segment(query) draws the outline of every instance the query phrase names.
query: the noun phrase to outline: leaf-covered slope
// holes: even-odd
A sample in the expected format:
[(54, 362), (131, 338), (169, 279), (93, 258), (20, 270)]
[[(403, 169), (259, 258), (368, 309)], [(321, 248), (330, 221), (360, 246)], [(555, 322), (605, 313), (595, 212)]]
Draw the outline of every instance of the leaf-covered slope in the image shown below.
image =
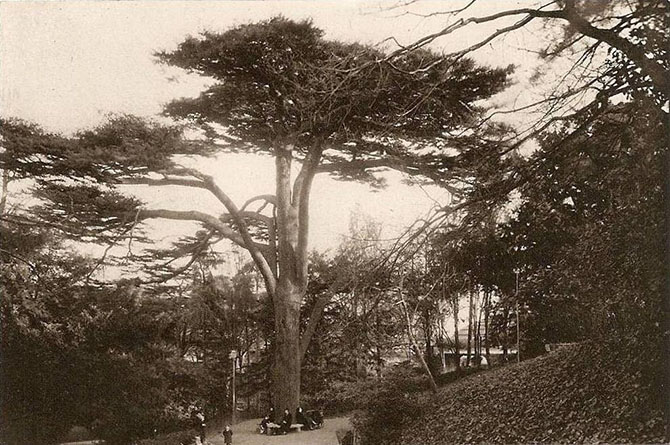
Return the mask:
[(653, 401), (643, 372), (636, 369), (635, 362), (612, 355), (605, 356), (596, 352), (604, 348), (589, 344), (568, 347), (536, 359), (475, 375), (443, 388), (422, 417), (418, 418), (403, 434), (403, 444), (494, 443), (657, 443), (663, 441), (663, 416), (658, 404)]

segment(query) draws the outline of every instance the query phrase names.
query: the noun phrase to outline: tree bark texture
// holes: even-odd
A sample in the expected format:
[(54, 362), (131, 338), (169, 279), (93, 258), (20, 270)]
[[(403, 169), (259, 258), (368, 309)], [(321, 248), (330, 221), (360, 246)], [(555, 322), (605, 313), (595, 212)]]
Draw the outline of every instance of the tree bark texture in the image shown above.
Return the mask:
[(273, 403), (277, 414), (287, 408), (292, 414), (299, 405), (300, 395), (301, 367), (299, 321), (300, 319), (300, 306), (303, 294), (299, 288), (289, 281), (280, 280), (274, 297), (275, 329), (274, 361), (273, 372)]

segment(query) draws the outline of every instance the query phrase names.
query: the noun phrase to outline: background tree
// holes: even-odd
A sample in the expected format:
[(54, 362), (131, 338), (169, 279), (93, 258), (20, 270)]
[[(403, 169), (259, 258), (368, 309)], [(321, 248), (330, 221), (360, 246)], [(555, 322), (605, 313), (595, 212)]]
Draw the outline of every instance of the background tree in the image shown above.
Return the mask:
[[(61, 248), (57, 233), (22, 227), (15, 231), (3, 224), (0, 228), (2, 247), (0, 254), (0, 293), (0, 320), (2, 324), (0, 372), (3, 396), (0, 403), (3, 421), (0, 433), (2, 440), (9, 444), (52, 443), (61, 439), (72, 425), (86, 426), (111, 443), (125, 443), (134, 438), (148, 436), (156, 428), (161, 430), (185, 426), (177, 409), (183, 401), (168, 389), (176, 382), (175, 375), (193, 375), (186, 366), (170, 359), (168, 344), (161, 339), (172, 312), (158, 302), (146, 302), (144, 308), (128, 288), (106, 289), (85, 284), (91, 266), (89, 261)], [(161, 316), (157, 318), (150, 308), (160, 307)], [(173, 387), (188, 388), (182, 381)]]
[[(650, 312), (642, 316), (646, 310), (656, 311), (663, 306), (660, 301), (662, 250), (658, 247), (663, 245), (663, 157), (667, 152), (667, 134), (664, 129), (663, 114), (647, 101), (641, 100), (614, 107), (589, 126), (586, 132), (575, 137), (565, 149), (540, 162), (546, 170), (542, 180), (522, 189), (525, 202), (520, 208), (518, 216), (511, 220), (506, 230), (522, 248), (522, 260), (529, 268), (522, 295), (531, 310), (530, 329), (540, 329), (533, 337), (549, 342), (595, 336), (627, 337), (648, 325), (655, 316)], [(541, 144), (550, 144), (563, 134), (546, 134)]]
[(315, 307), (324, 301), (328, 302), (323, 309), (323, 317), (311, 343), (303, 365), (307, 380), (303, 386), (311, 393), (328, 390), (343, 382), (365, 380), (369, 375), (369, 371), (373, 369), (378, 378), (382, 375), (386, 358), (393, 347), (401, 342), (398, 337), (401, 332), (391, 316), (394, 310), (388, 294), (391, 288), (387, 264), (387, 255), (380, 240), (381, 224), (358, 211), (351, 214), (348, 235), (343, 237), (340, 245), (331, 258), (325, 255), (314, 255), (310, 269), (310, 280), (303, 313), (313, 313)]
[[(539, 23), (558, 36), (540, 50), (541, 64), (533, 80), (546, 82), (547, 91), (540, 100), (506, 110), (496, 109), (480, 123), (514, 113), (531, 113), (532, 118), (517, 126), (510, 139), (501, 141), (503, 158), (485, 155), (485, 150), (472, 157), (469, 168), (478, 175), (465, 200), (445, 209), (431, 221), (438, 225), (460, 210), (464, 229), (490, 219), (491, 209), (513, 208), (521, 203), (521, 213), (507, 215), (511, 222), (497, 229), (497, 235), (508, 248), (520, 252), (514, 263), (530, 266), (522, 272), (522, 304), (532, 306), (527, 334), (538, 342), (526, 346), (538, 352), (542, 341), (583, 338), (592, 334), (590, 323), (600, 326), (602, 321), (584, 319), (595, 314), (583, 306), (586, 300), (576, 296), (596, 283), (609, 283), (607, 276), (594, 273), (590, 280), (580, 281), (566, 278), (573, 275), (562, 268), (568, 243), (586, 246), (592, 241), (602, 248), (611, 235), (607, 230), (597, 231), (602, 238), (582, 242), (583, 232), (573, 231), (578, 225), (584, 229), (604, 217), (596, 211), (603, 205), (590, 201), (600, 194), (615, 206), (612, 196), (598, 186), (607, 180), (614, 191), (629, 187), (636, 191), (639, 187), (630, 174), (620, 175), (615, 182), (610, 174), (619, 170), (617, 163), (631, 153), (631, 135), (612, 130), (608, 137), (598, 131), (611, 122), (625, 122), (635, 125), (649, 125), (649, 134), (656, 134), (655, 142), (636, 146), (645, 153), (637, 162), (649, 155), (658, 168), (669, 165), (666, 139), (650, 128), (667, 127), (668, 80), (670, 76), (668, 61), (668, 2), (662, 1), (620, 2), (553, 1), (540, 6), (506, 9), (487, 15), (467, 17), (477, 0), (448, 11), (435, 11), (434, 16), (461, 17), (441, 30), (395, 52), (390, 58), (438, 41), (442, 37), (481, 23), (500, 23), (499, 27), (475, 44), (444, 56), (456, 57), (469, 55), (496, 39)], [(572, 291), (549, 292), (549, 278), (572, 283)], [(645, 192), (651, 197), (662, 184), (657, 176), (657, 182), (642, 181)], [(594, 253), (579, 259), (571, 257), (572, 264), (589, 264), (597, 258), (612, 263)], [(649, 107), (649, 115), (636, 111), (629, 120), (619, 118), (622, 109), (636, 110)], [(530, 149), (522, 156), (518, 149), (532, 138), (539, 142), (539, 148)], [(597, 194), (585, 200), (594, 207), (586, 211), (576, 201), (593, 192)], [(565, 187), (579, 174), (585, 174), (570, 194)], [(627, 223), (610, 221), (635, 233), (645, 229), (640, 226), (634, 229)], [(537, 178), (553, 177), (554, 187), (546, 183), (534, 184)], [(626, 275), (619, 284), (636, 282), (638, 274)], [(645, 214), (645, 218), (658, 213), (662, 201), (656, 201), (657, 208)], [(606, 302), (609, 292), (603, 286), (600, 300)], [(621, 277), (624, 263), (620, 262), (621, 270), (609, 272)], [(631, 287), (629, 296), (637, 295), (639, 288)], [(587, 136), (595, 136), (593, 145), (585, 142)], [(632, 257), (638, 247), (629, 245)], [(505, 315), (500, 320), (505, 326), (509, 317)], [(657, 227), (659, 220), (655, 220), (650, 226)], [(622, 100), (629, 108), (618, 106)], [(510, 285), (498, 280), (506, 289)], [(604, 155), (611, 163), (599, 157)]]

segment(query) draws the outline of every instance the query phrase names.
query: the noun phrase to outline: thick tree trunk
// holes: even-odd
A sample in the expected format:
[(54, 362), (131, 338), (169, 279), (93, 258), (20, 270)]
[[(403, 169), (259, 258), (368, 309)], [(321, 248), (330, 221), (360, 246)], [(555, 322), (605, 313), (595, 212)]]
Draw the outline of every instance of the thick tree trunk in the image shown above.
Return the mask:
[(298, 216), (300, 211), (292, 204), (291, 181), (292, 145), (288, 144), (279, 147), (276, 151), (276, 204), (277, 238), (279, 274), (273, 296), (275, 323), (275, 334), (273, 380), (273, 403), (277, 414), (287, 408), (292, 414), (299, 405), (301, 373), (300, 322), (300, 308), (306, 287), (306, 282), (301, 286), (303, 264), (298, 251), (298, 241), (300, 230)]
[(275, 333), (273, 383), (274, 392), (273, 401), (276, 413), (281, 413), (284, 409), (288, 409), (292, 414), (299, 405), (300, 395), (301, 367), (299, 320), (300, 320), (300, 306), (303, 295), (298, 287), (289, 282), (280, 282), (277, 287), (274, 300), (275, 322)]

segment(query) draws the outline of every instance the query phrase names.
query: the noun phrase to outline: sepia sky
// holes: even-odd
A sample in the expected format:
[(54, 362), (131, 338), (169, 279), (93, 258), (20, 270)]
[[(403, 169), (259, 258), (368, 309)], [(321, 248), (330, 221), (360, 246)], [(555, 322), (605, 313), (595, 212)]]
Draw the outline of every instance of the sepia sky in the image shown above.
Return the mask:
[[(465, 5), (465, 1), (416, 2), (406, 7), (394, 7), (407, 1), (219, 1), (193, 1), (104, 1), (0, 2), (0, 114), (34, 121), (50, 131), (68, 133), (100, 123), (108, 113), (128, 113), (151, 117), (159, 113), (163, 105), (174, 98), (197, 95), (207, 81), (155, 63), (152, 55), (155, 51), (174, 48), (185, 36), (206, 30), (221, 31), (239, 24), (270, 18), (279, 14), (295, 19), (312, 18), (328, 39), (376, 44), (386, 41), (385, 46), (394, 48), (391, 36), (404, 45), (440, 29), (455, 19), (442, 15), (426, 15)], [(318, 177), (313, 186), (311, 245), (320, 250), (333, 247), (347, 228), (350, 211), (355, 207), (384, 222), (384, 237), (392, 237), (417, 218), (423, 216), (437, 203), (445, 204), (449, 197), (444, 191), (431, 187), (422, 188), (403, 185), (399, 174), (388, 174), (389, 187), (382, 191), (372, 191), (366, 185), (337, 182), (327, 177)], [(224, 189), (239, 201), (254, 195), (271, 191), (273, 186), (273, 164), (272, 159), (241, 155), (220, 157), (195, 164), (215, 176)], [(523, 82), (531, 76), (534, 57), (527, 49), (536, 47), (539, 41), (547, 38), (540, 30), (528, 28), (492, 43), (475, 55), (478, 61), (492, 66), (525, 65), (517, 70), (518, 84), (495, 100), (501, 105), (519, 102), (528, 91)], [(137, 194), (151, 201), (153, 206), (178, 209), (196, 207), (218, 213), (219, 204), (209, 196), (175, 188), (167, 193), (149, 189), (138, 189)], [(439, 40), (432, 47), (439, 51), (450, 51), (470, 45), (490, 31), (489, 27), (477, 26)], [(479, 0), (465, 16), (489, 14), (497, 10), (530, 3), (504, 0)], [(189, 228), (183, 224), (153, 224), (163, 236), (176, 235)]]

